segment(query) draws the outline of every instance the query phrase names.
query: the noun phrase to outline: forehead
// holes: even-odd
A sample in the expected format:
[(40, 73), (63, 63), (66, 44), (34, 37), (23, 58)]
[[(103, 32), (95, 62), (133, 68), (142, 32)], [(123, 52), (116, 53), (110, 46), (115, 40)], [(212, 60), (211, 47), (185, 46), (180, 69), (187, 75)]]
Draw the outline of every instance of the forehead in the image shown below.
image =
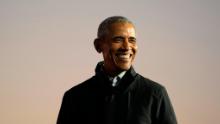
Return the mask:
[(127, 35), (135, 37), (135, 29), (133, 25), (134, 24), (128, 23), (122, 23), (118, 22), (120, 23), (114, 23), (110, 25), (109, 30), (109, 35)]

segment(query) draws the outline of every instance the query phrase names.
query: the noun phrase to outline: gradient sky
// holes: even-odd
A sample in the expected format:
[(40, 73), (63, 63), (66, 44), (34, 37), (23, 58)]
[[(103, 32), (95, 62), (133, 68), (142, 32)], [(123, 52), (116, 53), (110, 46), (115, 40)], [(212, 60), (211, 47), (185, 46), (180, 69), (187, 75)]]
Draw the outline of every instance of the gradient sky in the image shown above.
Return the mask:
[(218, 123), (220, 114), (220, 16), (220, 0), (145, 0), (111, 0), (107, 1), (101, 0), (19, 0), (1, 0), (0, 3), (0, 106), (0, 124), (54, 124), (56, 120), (64, 92), (73, 86), (80, 83), (94, 75), (94, 69), (98, 61), (102, 60), (102, 56), (95, 51), (93, 47), (93, 40), (96, 36), (97, 29), (100, 22), (107, 17), (115, 15), (122, 15), (127, 17), (134, 22), (136, 26), (139, 49), (134, 65), (136, 71), (146, 77), (158, 82), (166, 87), (170, 97), (180, 124), (203, 124)]

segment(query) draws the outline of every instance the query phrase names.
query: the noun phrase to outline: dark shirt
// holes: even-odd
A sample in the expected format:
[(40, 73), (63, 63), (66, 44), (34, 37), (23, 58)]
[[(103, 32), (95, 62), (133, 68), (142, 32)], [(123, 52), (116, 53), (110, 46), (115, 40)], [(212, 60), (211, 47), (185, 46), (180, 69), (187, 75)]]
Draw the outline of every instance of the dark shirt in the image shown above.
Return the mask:
[(95, 76), (80, 84), (72, 88), (65, 93), (63, 99), (62, 103), (58, 117), (57, 124), (177, 124), (175, 114), (166, 90), (163, 86), (136, 73), (132, 67), (129, 69), (120, 81), (120, 82), (117, 86), (113, 87), (112, 86), (107, 75), (101, 71), (101, 63), (99, 63), (96, 68), (96, 72)]

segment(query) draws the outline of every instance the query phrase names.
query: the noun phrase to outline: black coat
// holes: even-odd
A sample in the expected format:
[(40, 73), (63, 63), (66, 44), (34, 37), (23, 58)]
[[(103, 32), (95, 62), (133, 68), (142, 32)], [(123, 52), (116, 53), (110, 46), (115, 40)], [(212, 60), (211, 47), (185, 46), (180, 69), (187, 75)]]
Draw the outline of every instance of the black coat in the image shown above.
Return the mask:
[(121, 80), (118, 86), (114, 87), (111, 86), (107, 76), (100, 70), (100, 64), (96, 68), (96, 75), (84, 82), (72, 88), (65, 93), (63, 99), (62, 103), (58, 117), (57, 124), (177, 124), (177, 123), (174, 111), (165, 88), (159, 84), (143, 77), (135, 72), (133, 68), (127, 71), (123, 78)]

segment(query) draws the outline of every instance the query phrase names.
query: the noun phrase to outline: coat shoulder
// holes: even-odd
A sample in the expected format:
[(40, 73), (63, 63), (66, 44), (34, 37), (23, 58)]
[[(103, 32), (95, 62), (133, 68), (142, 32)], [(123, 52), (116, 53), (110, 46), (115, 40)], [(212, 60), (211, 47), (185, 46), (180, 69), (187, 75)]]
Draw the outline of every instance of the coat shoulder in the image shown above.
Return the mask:
[(92, 84), (95, 82), (94, 79), (94, 77), (92, 77), (90, 78), (85, 81), (78, 84), (74, 86), (68, 90), (67, 90), (65, 94), (74, 95), (79, 95), (89, 91), (89, 89), (90, 89), (95, 86)]
[(136, 89), (140, 92), (145, 93), (149, 93), (147, 94), (151, 93), (153, 95), (157, 95), (155, 96), (161, 95), (161, 91), (162, 93), (165, 89), (165, 87), (161, 84), (150, 79), (143, 76), (139, 74), (138, 73), (135, 85), (133, 86), (135, 90)]

